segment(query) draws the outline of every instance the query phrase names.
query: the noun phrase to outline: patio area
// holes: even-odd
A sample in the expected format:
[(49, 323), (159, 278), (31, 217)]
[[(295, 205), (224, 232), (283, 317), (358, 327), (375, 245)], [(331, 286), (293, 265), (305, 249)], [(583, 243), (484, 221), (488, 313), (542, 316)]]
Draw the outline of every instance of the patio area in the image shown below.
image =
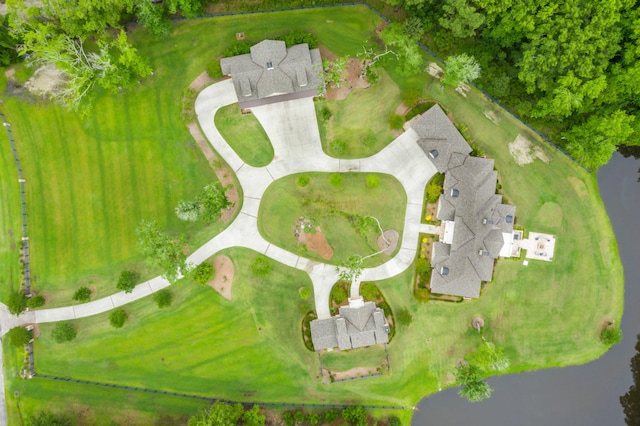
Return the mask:
[(553, 261), (556, 239), (555, 235), (534, 232), (530, 232), (527, 239), (514, 240), (514, 246), (517, 245), (521, 249), (526, 250), (525, 258), (530, 259), (548, 261)]

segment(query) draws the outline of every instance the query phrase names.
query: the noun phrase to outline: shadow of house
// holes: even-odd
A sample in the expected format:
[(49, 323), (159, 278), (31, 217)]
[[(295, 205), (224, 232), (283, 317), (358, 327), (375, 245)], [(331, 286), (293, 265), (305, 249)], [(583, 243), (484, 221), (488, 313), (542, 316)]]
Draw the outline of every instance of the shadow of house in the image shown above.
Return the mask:
[(419, 136), (418, 144), (440, 172), (445, 174), (443, 192), (438, 201), (437, 219), (442, 221), (441, 241), (434, 243), (431, 260), (432, 270), (430, 289), (434, 293), (473, 298), (479, 297), (482, 282), (492, 281), (494, 262), (500, 256), (510, 257), (513, 240), (513, 226), (515, 218), (515, 206), (502, 203), (502, 196), (496, 193), (497, 176), (493, 160), (469, 156), (471, 147), (437, 104), (413, 122), (411, 127)]
[(317, 96), (318, 88), (322, 83), (320, 77), (322, 63), (319, 49), (310, 49), (306, 43), (292, 46), (287, 48), (284, 41), (265, 40), (251, 47), (250, 53), (221, 59), (220, 63), (223, 75), (231, 75), (241, 110), (262, 105), (289, 100)]
[(364, 302), (359, 298), (356, 303), (352, 303), (348, 306), (339, 307), (339, 314), (331, 318), (314, 320), (310, 324), (312, 341), (316, 351), (338, 347), (341, 351), (379, 344), (388, 343), (389, 326), (385, 317), (384, 312), (381, 308), (377, 308), (374, 302)]

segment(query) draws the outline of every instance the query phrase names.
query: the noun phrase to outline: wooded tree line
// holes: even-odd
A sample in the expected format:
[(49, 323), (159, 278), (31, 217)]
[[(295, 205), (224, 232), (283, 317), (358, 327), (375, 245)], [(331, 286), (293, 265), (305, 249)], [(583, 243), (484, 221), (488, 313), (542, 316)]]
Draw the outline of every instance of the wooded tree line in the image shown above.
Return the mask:
[(455, 54), (466, 53), (475, 57), (482, 67), (482, 76), (476, 83), (541, 128), (587, 167), (595, 168), (607, 162), (618, 144), (640, 145), (640, 120), (636, 119), (640, 104), (640, 3), (636, 0), (568, 0), (560, 2), (549, 0), (385, 0), (390, 4), (404, 9), (408, 16), (404, 26), (414, 29), (418, 18), (425, 35), (422, 40), (442, 57)]

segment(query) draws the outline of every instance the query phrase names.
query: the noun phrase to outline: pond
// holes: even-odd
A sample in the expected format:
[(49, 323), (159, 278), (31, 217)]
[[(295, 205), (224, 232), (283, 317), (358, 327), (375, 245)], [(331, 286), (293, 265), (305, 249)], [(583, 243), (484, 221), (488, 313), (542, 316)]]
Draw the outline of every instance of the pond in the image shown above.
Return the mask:
[[(640, 229), (637, 222), (640, 217), (640, 182), (638, 182), (640, 161), (616, 153), (610, 162), (599, 170), (597, 178), (601, 196), (606, 207), (617, 238), (621, 258), (625, 272), (625, 312), (621, 323), (624, 338), (621, 344), (614, 347), (601, 358), (585, 365), (497, 377), (488, 380), (494, 392), (490, 400), (473, 404), (459, 398), (455, 387), (420, 401), (412, 422), (413, 426), (432, 425), (517, 425), (521, 426), (551, 424), (567, 426), (573, 425), (580, 426), (621, 425), (625, 423), (625, 414), (619, 398), (627, 393), (633, 382), (630, 366), (631, 358), (637, 353), (635, 347), (640, 329)], [(634, 408), (636, 417), (627, 424), (640, 425), (640, 398)]]

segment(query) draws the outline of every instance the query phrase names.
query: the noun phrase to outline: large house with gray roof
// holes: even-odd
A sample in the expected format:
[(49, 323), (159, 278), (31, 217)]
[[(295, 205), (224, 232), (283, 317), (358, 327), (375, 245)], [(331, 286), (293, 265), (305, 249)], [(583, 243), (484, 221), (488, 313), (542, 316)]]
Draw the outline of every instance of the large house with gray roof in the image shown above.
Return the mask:
[(240, 108), (244, 109), (271, 103), (316, 96), (321, 83), (320, 74), (322, 63), (319, 49), (309, 49), (308, 44), (299, 44), (287, 48), (284, 41), (270, 40), (265, 40), (251, 47), (250, 53), (221, 59), (222, 74), (231, 76), (239, 102)]
[(432, 270), (430, 289), (433, 293), (475, 298), (479, 297), (482, 282), (491, 282), (495, 260), (501, 256), (510, 257), (513, 240), (513, 228), (515, 217), (515, 206), (502, 203), (502, 196), (496, 193), (497, 173), (494, 169), (494, 160), (470, 156), (471, 147), (437, 104), (415, 120), (411, 126), (419, 137), (418, 144), (440, 172), (445, 174), (443, 193), (438, 200), (437, 219), (441, 221), (441, 240), (434, 243), (431, 260)]
[(343, 306), (339, 308), (339, 314), (330, 318), (311, 321), (310, 326), (313, 345), (316, 351), (338, 347), (341, 350), (346, 350), (369, 346), (376, 344), (384, 344), (389, 342), (388, 335), (390, 330), (382, 308), (377, 308), (374, 302), (365, 302), (361, 298), (350, 302), (350, 306)]

